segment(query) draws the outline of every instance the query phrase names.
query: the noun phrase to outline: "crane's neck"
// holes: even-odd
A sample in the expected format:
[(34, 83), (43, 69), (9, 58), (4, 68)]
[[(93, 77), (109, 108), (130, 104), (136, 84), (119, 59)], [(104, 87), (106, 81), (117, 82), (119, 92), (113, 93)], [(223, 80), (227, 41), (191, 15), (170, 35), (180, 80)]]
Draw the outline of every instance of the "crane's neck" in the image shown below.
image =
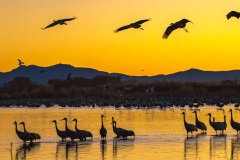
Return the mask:
[(211, 117), (211, 115), (209, 115), (209, 123), (212, 124)]
[(22, 123), (24, 131), (25, 132), (27, 132), (25, 127), (25, 123)]
[(115, 122), (112, 122), (112, 127), (114, 131), (116, 127)]
[(77, 130), (77, 120), (75, 120), (75, 130)]
[(103, 123), (103, 117), (101, 117), (102, 124), (102, 128), (104, 126)]
[(57, 128), (57, 123), (58, 122), (54, 121), (55, 125), (57, 131), (59, 131), (58, 126)]
[(65, 130), (68, 130), (67, 121), (67, 119), (65, 119)]
[(233, 121), (232, 110), (230, 110), (231, 117), (231, 121)]
[(15, 124), (15, 128), (16, 132), (18, 132), (17, 123), (13, 123)]
[(183, 114), (184, 124), (186, 124), (185, 114)]
[(197, 114), (197, 112), (195, 112), (196, 121), (198, 119)]

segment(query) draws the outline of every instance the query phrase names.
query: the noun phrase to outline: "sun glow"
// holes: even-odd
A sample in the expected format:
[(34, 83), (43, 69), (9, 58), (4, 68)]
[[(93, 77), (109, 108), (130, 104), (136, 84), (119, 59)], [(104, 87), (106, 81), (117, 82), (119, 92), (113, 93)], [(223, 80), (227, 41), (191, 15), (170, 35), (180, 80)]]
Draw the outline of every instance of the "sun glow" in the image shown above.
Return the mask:
[[(214, 0), (210, 2), (206, 0), (194, 2), (189, 0), (179, 1), (175, 0), (165, 1), (153, 0), (147, 1), (143, 0), (121, 1), (94, 0), (90, 1), (85, 0), (81, 1), (68, 1), (60, 0), (56, 3), (54, 0), (42, 1), (34, 1), (24, 0), (20, 2), (11, 0), (2, 2), (0, 13), (1, 23), (0, 38), (1, 48), (0, 71), (5, 72), (9, 71), (18, 66), (17, 58), (22, 59), (27, 66), (33, 64), (41, 66), (48, 66), (59, 63), (66, 63), (78, 67), (87, 67), (109, 72), (117, 72), (132, 75), (146, 75), (167, 74), (191, 68), (196, 68), (204, 70), (226, 70), (239, 69), (238, 61), (240, 48), (238, 42), (240, 35), (240, 21), (235, 18), (226, 20), (226, 14), (233, 10), (237, 10), (236, 6), (240, 5), (240, 2), (235, 1), (231, 2), (220, 0), (221, 1)], [(177, 29), (171, 34), (167, 40), (161, 38), (168, 25), (182, 19), (187, 18), (195, 24), (188, 23), (186, 27), (188, 30), (188, 34), (182, 29)], [(130, 29), (115, 33), (113, 31), (118, 28), (136, 21), (151, 18), (152, 20), (143, 24), (144, 31), (137, 29)], [(44, 30), (39, 29), (58, 19), (74, 17), (75, 15), (78, 19), (68, 22), (67, 25), (57, 26)]]

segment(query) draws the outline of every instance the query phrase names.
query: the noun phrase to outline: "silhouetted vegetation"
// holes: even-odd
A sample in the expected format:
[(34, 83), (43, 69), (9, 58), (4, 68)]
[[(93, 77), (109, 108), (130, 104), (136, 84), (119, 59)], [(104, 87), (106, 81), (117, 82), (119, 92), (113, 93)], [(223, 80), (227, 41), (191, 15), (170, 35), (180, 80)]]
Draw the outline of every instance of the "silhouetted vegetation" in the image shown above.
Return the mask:
[(120, 77), (100, 76), (96, 76), (95, 78), (89, 79), (82, 77), (76, 77), (69, 80), (65, 80), (53, 79), (49, 80), (48, 84), (44, 85), (39, 85), (32, 82), (29, 78), (25, 77), (17, 77), (11, 81), (5, 84), (0, 87), (0, 100), (9, 99), (14, 99), (29, 98), (33, 99), (38, 98), (45, 98), (49, 99), (54, 98), (113, 98), (123, 97), (127, 98), (136, 97), (206, 97), (229, 98), (239, 98), (240, 92), (240, 85), (238, 85), (236, 81), (229, 81), (200, 83), (196, 82), (180, 82), (163, 80), (152, 83), (141, 83), (133, 81), (127, 81), (123, 82)]

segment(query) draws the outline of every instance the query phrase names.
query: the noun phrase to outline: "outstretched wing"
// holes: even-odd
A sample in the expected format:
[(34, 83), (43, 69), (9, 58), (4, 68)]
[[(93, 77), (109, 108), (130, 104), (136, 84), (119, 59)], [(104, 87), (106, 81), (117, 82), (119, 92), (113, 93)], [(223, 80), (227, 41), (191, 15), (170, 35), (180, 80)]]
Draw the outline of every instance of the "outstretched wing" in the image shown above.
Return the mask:
[(21, 65), (21, 61), (22, 60), (18, 59), (19, 65)]
[(162, 38), (165, 39), (169, 38), (168, 37), (171, 33), (173, 31), (178, 28), (178, 26), (173, 24), (169, 26), (164, 33)]
[(152, 20), (150, 19), (143, 19), (145, 20), (140, 20), (134, 23), (134, 24), (138, 24), (139, 25), (146, 22)]
[(240, 18), (238, 17), (240, 17), (240, 13), (235, 11), (230, 11), (226, 16), (228, 20), (232, 17)]
[(130, 28), (131, 28), (131, 25), (125, 25), (127, 26), (123, 26), (119, 28), (114, 31), (116, 33), (123, 30)]
[(56, 21), (55, 21), (44, 28), (40, 28), (42, 29), (46, 29), (54, 26), (60, 23), (60, 21), (58, 20)]
[(59, 21), (65, 21), (63, 22), (67, 21), (71, 21), (77, 18), (75, 17), (71, 18), (62, 19)]

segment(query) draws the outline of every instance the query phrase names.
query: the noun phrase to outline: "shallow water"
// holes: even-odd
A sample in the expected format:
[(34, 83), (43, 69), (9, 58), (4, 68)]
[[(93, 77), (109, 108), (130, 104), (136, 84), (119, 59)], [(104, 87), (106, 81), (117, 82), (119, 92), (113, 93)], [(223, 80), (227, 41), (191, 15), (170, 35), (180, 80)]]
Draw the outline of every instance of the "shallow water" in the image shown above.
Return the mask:
[[(205, 106), (201, 108), (198, 114), (198, 118), (206, 124), (208, 129), (207, 134), (200, 134), (200, 131), (194, 132), (192, 138), (187, 138), (181, 113), (182, 111), (178, 109), (168, 109), (164, 110), (156, 109), (151, 110), (147, 109), (116, 110), (113, 108), (76, 108), (61, 109), (57, 107), (32, 109), (24, 108), (0, 108), (1, 117), (0, 126), (0, 135), (1, 139), (0, 144), (0, 159), (28, 159), (32, 160), (43, 159), (48, 160), (57, 159), (86, 159), (123, 160), (127, 160), (142, 159), (146, 160), (161, 159), (226, 159), (240, 159), (240, 138), (238, 139), (236, 135), (236, 131), (231, 128), (230, 121), (230, 116), (229, 109), (235, 107), (231, 106), (224, 106), (228, 125), (225, 136), (215, 136), (215, 132), (208, 123), (208, 117), (204, 115), (210, 112), (215, 117), (215, 121), (223, 121), (223, 110), (218, 110), (214, 107)], [(91, 131), (93, 135), (93, 139), (82, 142), (78, 142), (78, 145), (69, 146), (57, 136), (54, 124), (50, 122), (55, 119), (58, 123), (59, 130), (64, 130), (64, 121), (60, 121), (65, 117), (68, 118), (68, 124), (69, 128), (74, 130), (74, 122), (70, 121), (76, 117), (78, 120), (78, 128)], [(24, 121), (26, 125), (26, 129), (30, 132), (35, 132), (41, 135), (41, 140), (33, 143), (32, 145), (28, 144), (24, 145), (22, 141), (17, 137), (13, 123), (15, 121), (19, 122)], [(118, 139), (114, 139), (115, 136), (110, 125), (112, 115), (117, 122), (117, 127), (135, 131), (136, 137), (131, 137), (127, 140)], [(99, 131), (101, 124), (101, 114), (105, 115), (104, 124), (108, 132), (106, 141), (101, 141)], [(186, 119), (188, 123), (195, 123), (195, 117), (191, 110), (186, 109)], [(240, 122), (240, 110), (233, 110), (234, 120)], [(22, 125), (18, 125), (18, 130), (23, 130)], [(9, 144), (12, 142), (12, 150)]]

